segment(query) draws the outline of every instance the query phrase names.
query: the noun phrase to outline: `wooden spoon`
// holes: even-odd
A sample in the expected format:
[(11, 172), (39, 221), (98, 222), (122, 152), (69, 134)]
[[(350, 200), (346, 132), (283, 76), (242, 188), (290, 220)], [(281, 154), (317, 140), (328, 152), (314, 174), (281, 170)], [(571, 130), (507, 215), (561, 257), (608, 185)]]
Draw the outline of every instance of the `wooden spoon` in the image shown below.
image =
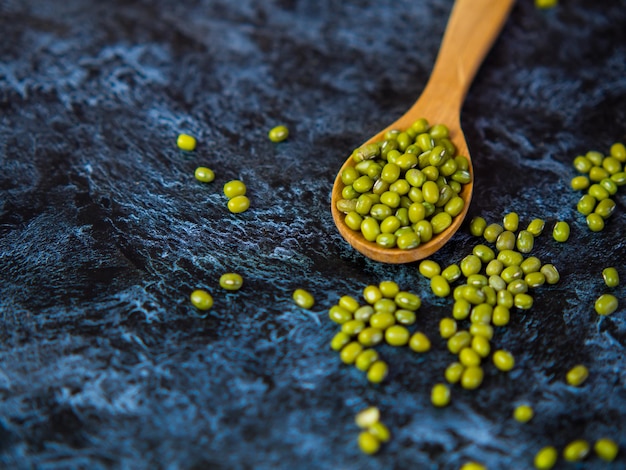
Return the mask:
[(337, 209), (336, 204), (342, 197), (342, 188), (341, 173), (347, 166), (354, 166), (355, 162), (350, 158), (345, 162), (335, 180), (331, 198), (331, 209), (334, 221), (339, 231), (346, 241), (365, 256), (380, 262), (397, 264), (410, 262), (426, 258), (442, 247), (460, 227), (469, 209), (473, 188), (473, 170), (467, 144), (460, 123), (461, 108), (470, 85), (480, 65), (503, 26), (515, 0), (457, 0), (453, 7), (433, 70), (425, 88), (419, 98), (407, 112), (392, 124), (369, 139), (364, 144), (384, 140), (384, 134), (391, 129), (403, 130), (409, 128), (413, 122), (422, 117), (426, 118), (432, 124), (439, 123), (444, 124), (450, 129), (450, 138), (457, 148), (457, 154), (464, 156), (468, 159), (471, 182), (463, 186), (460, 196), (465, 200), (464, 210), (453, 219), (452, 223), (446, 230), (414, 249), (404, 250), (396, 248), (384, 248), (365, 239), (360, 231), (354, 231), (346, 225), (344, 219), (345, 215)]

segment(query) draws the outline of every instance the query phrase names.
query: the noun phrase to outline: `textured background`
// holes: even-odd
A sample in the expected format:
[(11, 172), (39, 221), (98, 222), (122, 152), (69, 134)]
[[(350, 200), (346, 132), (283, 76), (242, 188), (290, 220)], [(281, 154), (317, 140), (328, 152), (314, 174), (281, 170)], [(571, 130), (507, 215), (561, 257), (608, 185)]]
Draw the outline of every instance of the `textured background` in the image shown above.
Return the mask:
[[(557, 8), (541, 12), (528, 0), (519, 0), (468, 94), (461, 118), (475, 163), (476, 189), (470, 212), (498, 222), (504, 213), (515, 209), (525, 225), (533, 216), (547, 219), (547, 233), (538, 239), (535, 254), (557, 266), (563, 278), (558, 285), (538, 289), (530, 312), (515, 311), (510, 325), (498, 330), (493, 345), (513, 351), (518, 367), (506, 376), (487, 364), (485, 383), (475, 392), (454, 388), (452, 405), (434, 410), (428, 393), (451, 358), (437, 332), (438, 320), (450, 312), (451, 299), (434, 299), (415, 265), (385, 266), (361, 257), (339, 237), (329, 212), (330, 190), (336, 171), (353, 148), (407, 110), (425, 85), (452, 5), (452, 0), (350, 1), (273, 0), (122, 1), (68, 0), (61, 2), (0, 0), (0, 413), (0, 467), (13, 469), (118, 468), (139, 469), (456, 468), (471, 458), (496, 469), (528, 469), (538, 448), (551, 443), (560, 448), (575, 438), (614, 437), (622, 448), (618, 462), (606, 467), (594, 456), (581, 468), (626, 468), (626, 459), (626, 308), (626, 190), (619, 193), (616, 211), (604, 232), (591, 234), (574, 208), (579, 195), (569, 189), (573, 157), (592, 149), (606, 152), (614, 141), (626, 142), (626, 1), (563, 0)], [(358, 296), (365, 285), (390, 278), (424, 298), (417, 326), (433, 339), (433, 350), (423, 357), (406, 350), (379, 348), (391, 367), (387, 384), (372, 387), (358, 370), (343, 365), (327, 345), (337, 328), (327, 318), (327, 310), (343, 293)], [(354, 414), (369, 404), (379, 406), (394, 438), (376, 457), (363, 456), (357, 448)], [(605, 290), (600, 273), (609, 264), (621, 269), (620, 310), (602, 319), (593, 312), (593, 300)], [(228, 213), (221, 186), (234, 177), (246, 181), (252, 208), (239, 216)], [(460, 261), (477, 242), (464, 227), (434, 259), (443, 264)], [(197, 316), (187, 297), (198, 286), (212, 291), (216, 305), (205, 317)], [(590, 367), (590, 378), (579, 390), (564, 385), (564, 372), (580, 361)], [(241, 292), (226, 294), (216, 284), (225, 271), (239, 272), (246, 280)], [(309, 312), (296, 308), (289, 297), (297, 286), (311, 290), (318, 304)], [(571, 221), (572, 240), (559, 246), (548, 233), (557, 218)], [(536, 419), (522, 426), (511, 419), (513, 405), (526, 401), (535, 405)], [(181, 131), (198, 136), (198, 151), (185, 155), (174, 144)], [(292, 137), (277, 145), (267, 139), (267, 130), (280, 123), (288, 124)], [(216, 170), (216, 182), (205, 186), (194, 179), (193, 170), (201, 163)]]

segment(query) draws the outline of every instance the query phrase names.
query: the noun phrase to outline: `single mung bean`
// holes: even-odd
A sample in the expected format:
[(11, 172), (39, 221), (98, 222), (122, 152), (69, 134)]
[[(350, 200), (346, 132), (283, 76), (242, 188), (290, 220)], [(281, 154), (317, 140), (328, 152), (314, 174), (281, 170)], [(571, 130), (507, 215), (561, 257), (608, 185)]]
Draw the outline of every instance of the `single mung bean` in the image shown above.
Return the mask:
[(527, 310), (531, 308), (533, 304), (533, 297), (526, 293), (514, 294), (513, 298), (514, 302), (513, 302), (515, 307), (522, 310)]
[(475, 305), (485, 302), (486, 296), (484, 292), (480, 289), (473, 286), (468, 285), (460, 286), (460, 297), (466, 300), (472, 304)]
[(307, 291), (303, 289), (295, 289), (292, 295), (292, 298), (296, 304), (300, 307), (305, 309), (309, 309), (313, 307), (314, 303), (314, 297)]
[(197, 141), (193, 136), (186, 134), (180, 134), (177, 138), (177, 146), (182, 150), (187, 151), (191, 151), (195, 150)]
[(517, 235), (516, 246), (517, 250), (522, 253), (529, 253), (533, 250), (534, 246), (534, 237), (529, 231), (525, 230), (520, 230)]
[(441, 233), (447, 229), (451, 225), (452, 221), (452, 217), (449, 213), (445, 212), (440, 212), (432, 217), (431, 222), (433, 234), (437, 234)]
[(413, 311), (415, 311), (419, 309), (421, 305), (421, 298), (416, 294), (409, 292), (404, 291), (400, 291), (395, 295), (394, 300), (398, 308)]
[(499, 275), (494, 274), (494, 275), (489, 276), (488, 281), (489, 282), (489, 286), (493, 288), (496, 292), (498, 292), (507, 288), (507, 283), (503, 280), (501, 276)]
[(577, 156), (573, 161), (573, 165), (575, 169), (581, 173), (589, 173), (589, 172), (594, 165), (589, 159), (584, 156)]
[(473, 236), (479, 237), (483, 235), (484, 231), (487, 226), (486, 220), (483, 217), (477, 216), (471, 219), (469, 226), (470, 232)]
[(417, 318), (415, 312), (410, 310), (404, 309), (397, 309), (394, 313), (397, 323), (404, 325), (411, 325), (415, 323)]
[(405, 327), (401, 325), (392, 325), (384, 331), (385, 339), (388, 344), (392, 346), (402, 346), (406, 345), (409, 341), (410, 335), (409, 330)]
[(373, 205), (369, 215), (373, 218), (379, 222), (381, 222), (393, 214), (393, 209), (386, 205), (381, 203), (378, 203)]
[(459, 353), (459, 361), (466, 367), (475, 366), (479, 366), (481, 362), (481, 356), (474, 350), (470, 347), (463, 347)]
[(524, 275), (523, 271), (519, 265), (511, 265), (505, 268), (504, 268), (500, 276), (504, 281), (508, 284), (517, 279), (521, 279)]
[(449, 364), (444, 373), (445, 378), (447, 382), (453, 384), (459, 382), (461, 378), (463, 372), (465, 368), (460, 362), (454, 362)]
[(586, 222), (589, 229), (593, 232), (598, 232), (603, 230), (605, 226), (605, 222), (603, 217), (596, 213), (592, 213), (586, 216)]
[(540, 272), (544, 274), (546, 281), (546, 283), (550, 285), (555, 284), (560, 280), (560, 275), (556, 267), (552, 264), (548, 263), (543, 265), (540, 269)]
[[(509, 291), (505, 289), (505, 290), (498, 291), (497, 296), (497, 305), (502, 305), (510, 309), (514, 306), (515, 303), (513, 294)], [(531, 299), (531, 306), (532, 304), (532, 297)], [(522, 295), (528, 295), (526, 294), (519, 294)]]
[(422, 220), (416, 223), (415, 223), (413, 227), (421, 242), (425, 243), (431, 240), (433, 235), (433, 231), (431, 223), (427, 220)]
[(453, 282), (457, 280), (461, 277), (462, 273), (459, 266), (454, 263), (448, 266), (441, 272), (441, 276), (443, 276), (449, 283)]
[(457, 330), (457, 322), (452, 318), (445, 317), (440, 320), (439, 326), (440, 336), (445, 339), (449, 338), (455, 334)]
[(371, 455), (376, 454), (380, 450), (381, 444), (380, 440), (368, 431), (362, 431), (358, 437), (358, 445), (361, 451), (366, 454)]
[(367, 373), (367, 377), (369, 382), (375, 383), (379, 383), (383, 381), (387, 377), (388, 371), (388, 366), (384, 361), (378, 360), (371, 365)]
[(441, 268), (439, 264), (435, 261), (426, 259), (420, 262), (418, 269), (420, 273), (425, 277), (429, 279), (441, 273)]
[(601, 180), (599, 184), (608, 192), (609, 196), (612, 196), (616, 194), (618, 190), (618, 186), (617, 185), (613, 180), (609, 178), (604, 178), (606, 179)]
[(338, 305), (348, 311), (352, 313), (354, 313), (360, 306), (358, 300), (351, 296), (347, 295), (342, 295), (338, 301)]
[(383, 331), (396, 323), (395, 317), (392, 312), (385, 311), (381, 311), (375, 313), (370, 319), (370, 326), (377, 328)]
[(483, 237), (487, 242), (491, 243), (495, 243), (498, 237), (504, 230), (504, 229), (501, 225), (496, 223), (492, 223), (485, 228), (483, 232)]
[(596, 184), (592, 184), (588, 189), (588, 194), (593, 197), (598, 201), (608, 198), (610, 195), (609, 191), (604, 187), (597, 183)]
[(498, 350), (493, 353), (492, 358), (494, 365), (500, 370), (504, 372), (510, 371), (515, 365), (515, 361), (513, 356), (510, 352), (503, 350)]
[(481, 291), (484, 293), (485, 297), (485, 303), (490, 304), (488, 305), (495, 306), (497, 303), (497, 291), (492, 287), (488, 285), (484, 285), (486, 286), (481, 287)]
[(514, 295), (521, 293), (524, 293), (528, 291), (528, 285), (524, 279), (520, 278), (521, 279), (516, 279), (512, 281), (508, 284), (507, 289), (508, 290)]
[(340, 358), (343, 363), (348, 364), (353, 364), (358, 356), (363, 350), (363, 346), (358, 342), (354, 341), (347, 344), (341, 349), (340, 354)]
[(393, 314), (397, 309), (397, 305), (393, 299), (383, 298), (375, 302), (373, 306), (376, 313), (383, 312)]
[(413, 232), (408, 232), (397, 236), (396, 244), (399, 249), (407, 250), (412, 249), (418, 247), (421, 241), (419, 235)]
[(227, 206), (231, 213), (241, 213), (246, 211), (250, 206), (250, 201), (248, 197), (243, 195), (239, 195), (233, 197), (228, 201)]
[(434, 406), (439, 407), (445, 407), (450, 403), (450, 399), (451, 393), (449, 388), (446, 384), (438, 383), (433, 386), (431, 390), (431, 402)]
[(464, 369), (460, 381), (463, 388), (472, 390), (478, 388), (482, 384), (484, 373), (480, 366), (472, 366)]
[(496, 254), (491, 248), (486, 245), (482, 244), (477, 244), (479, 245), (475, 245), (471, 253), (475, 255), (481, 260), (482, 263), (486, 264), (490, 262), (496, 258)]
[(236, 273), (226, 273), (221, 276), (219, 280), (219, 284), (223, 289), (231, 291), (235, 291), (240, 289), (243, 284), (243, 280), (242, 276)]
[(495, 243), (497, 251), (510, 250), (514, 250), (516, 243), (516, 237), (514, 233), (505, 229), (497, 238)]
[(481, 274), (472, 274), (466, 278), (466, 283), (469, 285), (479, 288), (481, 288), (488, 285), (489, 283), (488, 279), (485, 275)]
[(363, 296), (367, 303), (373, 305), (376, 301), (380, 300), (383, 296), (378, 286), (373, 285), (369, 285), (364, 288), (363, 292)]
[(471, 344), (471, 349), (477, 353), (481, 358), (485, 358), (489, 355), (491, 350), (491, 346), (489, 340), (485, 337), (480, 335), (476, 335), (472, 337)]
[(464, 276), (467, 277), (472, 274), (476, 274), (480, 272), (482, 268), (482, 263), (479, 257), (473, 254), (470, 254), (463, 258), (460, 264), (460, 268)]
[(541, 261), (538, 257), (534, 256), (530, 256), (521, 262), (520, 267), (525, 275), (530, 273), (539, 272), (542, 266)]
[(552, 446), (546, 446), (538, 451), (535, 455), (534, 459), (534, 463), (535, 469), (540, 470), (551, 470), (557, 462), (558, 456), (558, 452), (556, 448)]
[(449, 351), (453, 354), (458, 354), (462, 349), (471, 345), (472, 336), (468, 331), (464, 330), (457, 332), (448, 338), (447, 345)]
[(615, 158), (622, 163), (626, 163), (626, 147), (623, 143), (619, 142), (615, 142), (617, 143), (612, 144), (610, 148), (610, 155)]
[(459, 215), (463, 210), (465, 206), (465, 201), (459, 196), (454, 196), (445, 204), (444, 211), (450, 215), (451, 217), (455, 217)]
[(503, 218), (503, 226), (505, 230), (513, 232), (517, 232), (519, 221), (519, 215), (515, 212), (511, 212), (506, 214)]
[(359, 320), (351, 320), (341, 325), (341, 331), (345, 333), (350, 336), (355, 336), (365, 329), (366, 326), (364, 321)]
[(613, 313), (617, 310), (618, 306), (618, 298), (611, 294), (602, 294), (595, 302), (594, 308), (597, 314), (605, 316), (609, 315)]
[(492, 317), (491, 320), (494, 326), (505, 326), (509, 323), (510, 319), (510, 309), (503, 305), (496, 305), (493, 309)]
[[(347, 226), (351, 229), (356, 231), (360, 230), (363, 221), (363, 217), (354, 211), (349, 211), (346, 215), (344, 220)], [(343, 200), (338, 202), (338, 209), (341, 211), (342, 210), (339, 205)]]
[(375, 312), (374, 308), (370, 305), (365, 305), (360, 307), (355, 311), (353, 315), (354, 319), (359, 320), (364, 322), (368, 322), (371, 317)]
[(362, 429), (366, 429), (380, 421), (380, 412), (377, 407), (371, 406), (359, 412), (355, 417), (355, 424)]
[(589, 180), (593, 182), (599, 182), (603, 179), (609, 177), (610, 175), (605, 169), (599, 166), (594, 166), (590, 169), (589, 176)]
[(593, 150), (589, 150), (585, 155), (586, 158), (591, 161), (592, 165), (599, 166), (600, 166), (604, 157), (603, 153), (598, 151)]
[(491, 323), (492, 316), (493, 312), (493, 307), (486, 303), (482, 303), (473, 307), (470, 316), (470, 320), (472, 324), (478, 323), (481, 324), (487, 324)]
[(225, 196), (229, 199), (231, 199), (237, 196), (244, 196), (247, 190), (246, 186), (242, 181), (238, 180), (232, 180), (224, 184), (223, 191)]
[(215, 174), (213, 170), (207, 167), (200, 166), (195, 169), (194, 175), (197, 180), (203, 182), (208, 183), (214, 181), (215, 177)]
[(572, 189), (576, 191), (583, 190), (588, 188), (590, 184), (589, 178), (587, 176), (581, 175), (582, 176), (577, 176), (572, 178), (570, 182), (570, 185)]
[(472, 305), (465, 299), (461, 298), (461, 299), (455, 301), (453, 305), (452, 316), (457, 320), (462, 320), (466, 319), (469, 315), (471, 311)]
[(619, 448), (616, 442), (611, 439), (607, 438), (600, 438), (595, 442), (594, 446), (594, 450), (596, 454), (600, 458), (605, 461), (610, 462), (614, 461), (618, 453)]
[(349, 186), (360, 176), (357, 170), (352, 166), (347, 166), (341, 173), (341, 178), (342, 182), (345, 186)]
[(329, 317), (334, 323), (342, 324), (353, 319), (353, 314), (338, 305), (333, 305), (329, 310)]
[(588, 378), (589, 372), (586, 366), (580, 364), (575, 366), (568, 371), (566, 375), (566, 381), (569, 385), (577, 387), (583, 384), (586, 380)]
[(619, 284), (619, 275), (617, 269), (613, 267), (608, 267), (602, 270), (602, 275), (603, 279), (607, 287), (617, 287)]
[(430, 286), (432, 291), (435, 296), (440, 297), (447, 297), (450, 293), (450, 286), (447, 280), (441, 275), (437, 275), (430, 279)]
[(528, 225), (526, 230), (531, 233), (534, 237), (537, 237), (541, 235), (545, 226), (545, 221), (539, 218), (534, 218)]
[(620, 161), (616, 158), (612, 156), (608, 156), (603, 159), (602, 166), (610, 175), (612, 175), (621, 171), (622, 171), (622, 165)]
[(499, 252), (496, 259), (502, 262), (505, 267), (508, 267), (513, 265), (518, 266), (523, 262), (524, 258), (522, 254), (516, 251), (511, 249), (506, 249), (508, 250), (503, 250)]
[(386, 280), (380, 282), (378, 287), (381, 293), (385, 298), (392, 299), (397, 295), (400, 289), (398, 285), (395, 281)]
[(606, 219), (610, 217), (614, 211), (616, 206), (615, 202), (612, 199), (608, 198), (598, 202), (594, 212), (599, 215), (604, 219)]
[(487, 276), (495, 275), (499, 275), (502, 271), (504, 267), (504, 265), (501, 260), (495, 259), (488, 263), (485, 269), (485, 272)]
[(198, 309), (204, 311), (208, 310), (212, 308), (214, 302), (212, 297), (206, 290), (200, 289), (195, 289), (190, 295), (190, 300), (193, 305)]
[(287, 139), (289, 135), (289, 129), (284, 125), (279, 125), (274, 127), (268, 132), (268, 136), (271, 141), (276, 143), (281, 142)]
[(564, 242), (568, 240), (570, 235), (570, 229), (569, 224), (565, 221), (557, 221), (553, 229), (553, 237), (555, 241), (560, 242)]
[(597, 203), (596, 198), (588, 194), (584, 194), (579, 200), (577, 204), (577, 211), (583, 215), (587, 215), (591, 214), (594, 210)]
[(472, 336), (481, 336), (490, 341), (493, 337), (494, 331), (492, 325), (476, 324), (471, 324), (469, 331)]
[(431, 347), (431, 343), (428, 337), (423, 333), (418, 331), (412, 334), (409, 340), (409, 348), (415, 352), (419, 353), (423, 353), (429, 351)]
[(612, 175), (610, 179), (619, 187), (626, 185), (626, 173), (625, 171), (621, 171)]
[(376, 362), (379, 358), (379, 355), (377, 351), (373, 349), (364, 349), (356, 358), (355, 363), (355, 367), (363, 372), (367, 372), (372, 364)]
[(523, 405), (519, 405), (514, 409), (513, 416), (515, 420), (521, 423), (525, 423), (530, 421), (534, 416), (534, 411), (531, 406), (526, 404), (521, 404)]
[(579, 439), (569, 443), (563, 450), (563, 457), (566, 461), (571, 462), (577, 462), (582, 460), (586, 458), (589, 453), (591, 449), (589, 443), (583, 439)]
[(368, 431), (382, 442), (387, 442), (391, 439), (391, 434), (389, 430), (386, 425), (379, 421), (368, 427)]
[(524, 280), (529, 288), (534, 288), (538, 287), (542, 285), (547, 281), (544, 274), (540, 272), (532, 272), (527, 274), (524, 278)]
[(338, 331), (333, 337), (330, 343), (331, 349), (335, 351), (339, 351), (345, 346), (352, 341), (352, 337), (343, 331)]
[(337, 210), (346, 214), (350, 212), (356, 211), (356, 206), (357, 202), (355, 199), (351, 199), (352, 196), (348, 196), (346, 199), (346, 194), (342, 194), (343, 199), (339, 199), (337, 202)]

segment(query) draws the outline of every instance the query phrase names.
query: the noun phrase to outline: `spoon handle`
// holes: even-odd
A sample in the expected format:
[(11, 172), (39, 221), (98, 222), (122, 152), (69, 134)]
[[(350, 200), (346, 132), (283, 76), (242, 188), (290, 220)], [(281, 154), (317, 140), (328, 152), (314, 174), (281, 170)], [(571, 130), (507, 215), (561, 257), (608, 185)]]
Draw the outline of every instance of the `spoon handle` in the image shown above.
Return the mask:
[(415, 106), (419, 105), (422, 112), (426, 103), (438, 104), (445, 100), (445, 105), (452, 117), (458, 118), (465, 97), (475, 75), (482, 62), (502, 28), (515, 1), (516, 0), (457, 0), (453, 6), (433, 69), (427, 84)]

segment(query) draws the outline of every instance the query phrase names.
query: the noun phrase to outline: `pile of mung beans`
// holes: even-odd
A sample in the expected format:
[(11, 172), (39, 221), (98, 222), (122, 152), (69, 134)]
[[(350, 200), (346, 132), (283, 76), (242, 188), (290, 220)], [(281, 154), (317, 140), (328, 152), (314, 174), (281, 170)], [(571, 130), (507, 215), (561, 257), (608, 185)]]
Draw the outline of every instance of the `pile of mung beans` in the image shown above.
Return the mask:
[(387, 132), (383, 141), (366, 144), (353, 151), (352, 155), (355, 165), (346, 167), (341, 173), (342, 197), (336, 204), (337, 210), (344, 214), (346, 225), (356, 231), (360, 231), (365, 239), (386, 248), (412, 249), (430, 240), (450, 226), (453, 219), (463, 211), (466, 202), (459, 196), (464, 185), (471, 181), (468, 158), (457, 154), (455, 146), (450, 140), (448, 128), (442, 124), (431, 125), (423, 118), (416, 121), (405, 131), (392, 130)]
[(572, 178), (570, 183), (573, 190), (586, 192), (579, 200), (577, 204), (577, 210), (585, 217), (587, 225), (591, 231), (598, 232), (604, 229), (606, 221), (614, 212), (616, 204), (612, 197), (618, 192), (619, 187), (626, 185), (626, 174), (624, 166), (626, 162), (626, 147), (621, 143), (617, 142), (612, 145), (608, 155), (593, 150), (589, 151), (584, 155), (580, 155), (574, 158), (573, 163), (574, 168), (581, 174)]

